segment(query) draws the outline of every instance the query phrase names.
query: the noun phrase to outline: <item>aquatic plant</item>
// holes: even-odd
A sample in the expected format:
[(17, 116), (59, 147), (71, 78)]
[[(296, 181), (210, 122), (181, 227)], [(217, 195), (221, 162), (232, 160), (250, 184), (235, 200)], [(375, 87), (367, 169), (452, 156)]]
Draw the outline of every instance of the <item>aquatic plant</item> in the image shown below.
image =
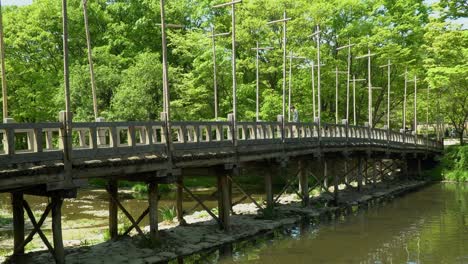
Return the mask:
[(163, 221), (169, 222), (173, 222), (177, 215), (175, 208), (173, 206), (171, 207), (163, 207), (159, 209), (159, 211)]

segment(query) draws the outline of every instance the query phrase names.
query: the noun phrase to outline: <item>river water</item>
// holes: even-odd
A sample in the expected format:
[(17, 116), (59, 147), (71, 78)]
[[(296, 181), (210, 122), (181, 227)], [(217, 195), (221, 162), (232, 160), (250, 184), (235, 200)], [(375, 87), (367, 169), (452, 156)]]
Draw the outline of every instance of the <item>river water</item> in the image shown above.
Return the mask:
[(221, 261), (221, 263), (369, 263), (433, 263), (464, 264), (468, 263), (468, 184), (441, 183), (432, 185), (421, 190), (398, 198), (383, 205), (377, 205), (365, 210), (358, 211), (352, 215), (345, 216), (326, 223), (313, 223), (291, 228), (278, 232), (273, 236), (258, 238), (254, 240), (233, 245), (233, 256)]
[[(204, 253), (186, 258), (185, 263), (351, 263), (459, 263), (468, 264), (468, 184), (438, 183), (382, 204), (325, 222), (311, 222), (277, 231), (272, 234), (234, 244), (232, 254), (220, 260), (218, 252)], [(102, 236), (107, 228), (107, 194), (101, 190), (81, 190), (78, 199), (66, 200), (64, 204), (63, 226), (65, 243), (92, 244), (104, 239)], [(131, 194), (121, 193), (120, 198), (124, 206), (128, 208), (135, 217), (147, 207), (146, 199), (135, 199)], [(11, 253), (12, 242), (11, 227), (0, 222), (0, 256)], [(28, 196), (28, 200), (37, 215), (46, 205), (47, 199)], [(10, 212), (8, 195), (2, 194), (0, 198), (0, 209), (4, 211), (3, 222)], [(203, 200), (209, 200), (208, 207), (217, 206), (214, 197), (210, 195), (214, 190), (197, 192)], [(161, 206), (172, 206), (174, 198), (169, 196), (162, 199)], [(193, 206), (194, 202), (187, 199), (183, 206), (187, 209)], [(46, 223), (44, 232), (50, 237), (50, 223)], [(35, 237), (38, 246), (42, 246), (40, 239)]]

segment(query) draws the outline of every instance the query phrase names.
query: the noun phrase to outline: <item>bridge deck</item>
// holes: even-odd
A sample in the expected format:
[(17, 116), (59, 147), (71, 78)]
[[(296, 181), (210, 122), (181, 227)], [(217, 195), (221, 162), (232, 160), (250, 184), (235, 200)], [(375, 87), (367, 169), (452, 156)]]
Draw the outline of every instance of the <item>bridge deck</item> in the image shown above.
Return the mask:
[[(314, 155), (315, 156), (341, 152), (350, 153), (356, 152), (377, 153), (385, 155), (432, 155), (440, 152), (443, 147), (441, 143), (424, 137), (387, 130), (343, 125), (323, 124), (319, 127), (317, 123), (290, 123), (272, 122), (238, 122), (235, 132), (231, 122), (172, 122), (168, 133), (164, 122), (97, 122), (93, 123), (73, 123), (71, 158), (73, 179), (129, 175), (134, 174), (149, 174), (174, 168), (204, 167), (298, 156)], [(6, 191), (17, 188), (62, 181), (65, 177), (64, 163), (66, 138), (63, 123), (54, 123), (14, 124), (0, 124), (0, 133), (3, 137), (3, 150), (0, 155), (0, 191)], [(170, 133), (171, 142), (166, 141)]]

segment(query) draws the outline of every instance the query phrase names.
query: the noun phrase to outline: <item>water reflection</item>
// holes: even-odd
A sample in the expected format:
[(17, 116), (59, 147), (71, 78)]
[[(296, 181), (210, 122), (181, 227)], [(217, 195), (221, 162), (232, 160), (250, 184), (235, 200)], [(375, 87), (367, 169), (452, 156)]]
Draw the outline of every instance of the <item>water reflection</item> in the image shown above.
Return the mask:
[[(468, 263), (468, 228), (467, 224), (468, 184), (451, 184), (441, 183), (426, 188), (418, 192), (409, 194), (384, 205), (375, 205), (366, 210), (356, 211), (352, 214), (344, 217), (338, 217), (331, 221), (317, 225), (313, 220), (288, 229), (276, 231), (269, 235), (257, 238), (253, 240), (236, 243), (233, 247), (232, 259), (228, 258), (212, 258), (210, 263), (363, 263), (463, 263)], [(188, 260), (183, 263), (201, 263)]]

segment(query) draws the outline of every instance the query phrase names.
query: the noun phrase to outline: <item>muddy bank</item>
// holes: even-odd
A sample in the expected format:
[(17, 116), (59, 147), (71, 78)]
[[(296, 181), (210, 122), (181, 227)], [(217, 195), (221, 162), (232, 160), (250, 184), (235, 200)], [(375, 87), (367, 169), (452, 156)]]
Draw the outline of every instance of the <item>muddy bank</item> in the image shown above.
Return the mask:
[[(187, 256), (202, 251), (208, 250), (226, 244), (241, 240), (279, 228), (297, 223), (304, 217), (316, 218), (326, 217), (334, 213), (352, 209), (357, 206), (365, 206), (380, 199), (388, 199), (401, 194), (424, 186), (428, 182), (414, 181), (381, 183), (374, 188), (366, 185), (360, 193), (353, 189), (339, 190), (339, 206), (331, 206), (333, 198), (327, 193), (311, 199), (311, 205), (307, 208), (302, 207), (296, 195), (287, 195), (282, 198), (274, 213), (263, 216), (253, 204), (237, 204), (233, 209), (235, 213), (232, 217), (232, 230), (229, 234), (219, 230), (217, 223), (205, 212), (198, 212), (185, 217), (186, 221), (191, 225), (185, 226), (177, 226), (173, 224), (161, 224), (161, 242), (157, 245), (152, 245), (146, 237), (138, 236), (126, 237), (116, 242), (111, 241), (88, 247), (67, 248), (66, 263), (159, 263), (168, 261), (181, 256)], [(30, 263), (54, 263), (50, 254), (46, 252), (29, 253)]]

